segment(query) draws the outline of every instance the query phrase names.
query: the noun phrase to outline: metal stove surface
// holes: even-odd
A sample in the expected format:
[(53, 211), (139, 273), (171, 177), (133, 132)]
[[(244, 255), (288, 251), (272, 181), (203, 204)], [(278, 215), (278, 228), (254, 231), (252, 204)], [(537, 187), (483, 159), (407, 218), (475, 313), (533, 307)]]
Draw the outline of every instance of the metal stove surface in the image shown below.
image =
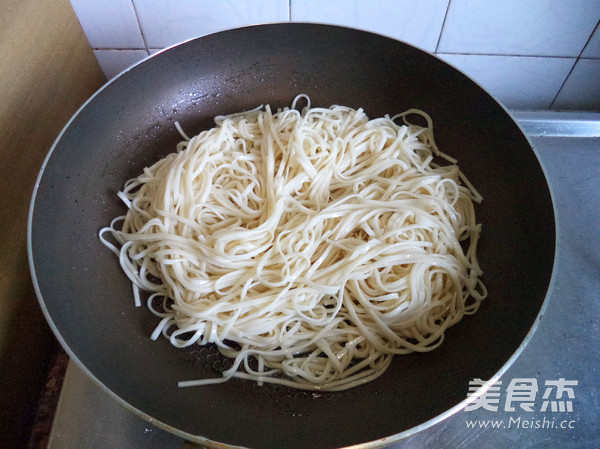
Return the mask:
[[(517, 360), (501, 378), (502, 384), (497, 385), (497, 402), (488, 401), (472, 410), (459, 412), (431, 428), (389, 446), (394, 449), (441, 448), (482, 449), (517, 448), (583, 448), (600, 447), (599, 405), (600, 385), (600, 255), (600, 114), (592, 113), (516, 112), (512, 113), (531, 140), (545, 171), (554, 200), (557, 218), (557, 252), (554, 274), (547, 298), (547, 308), (533, 337)], [(69, 363), (50, 438), (49, 449), (112, 448), (179, 449), (188, 445), (185, 441), (156, 427), (121, 407), (80, 371), (74, 363)]]

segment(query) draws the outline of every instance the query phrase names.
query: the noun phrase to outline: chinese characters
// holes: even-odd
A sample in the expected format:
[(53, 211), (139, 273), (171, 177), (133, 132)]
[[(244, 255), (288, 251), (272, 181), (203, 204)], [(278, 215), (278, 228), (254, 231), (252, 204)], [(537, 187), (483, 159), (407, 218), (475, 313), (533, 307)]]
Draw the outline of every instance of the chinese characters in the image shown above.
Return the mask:
[(465, 407), (465, 411), (472, 411), (482, 408), (489, 411), (498, 411), (501, 406), (504, 411), (509, 412), (521, 411), (530, 412), (538, 411), (545, 412), (573, 412), (574, 389), (578, 384), (578, 380), (568, 380), (561, 378), (554, 380), (546, 380), (542, 386), (538, 384), (538, 380), (534, 378), (513, 378), (505, 388), (505, 397), (501, 399), (501, 390), (503, 382), (499, 381), (494, 382), (485, 389), (486, 381), (476, 378), (469, 382), (469, 388), (468, 397), (473, 400)]

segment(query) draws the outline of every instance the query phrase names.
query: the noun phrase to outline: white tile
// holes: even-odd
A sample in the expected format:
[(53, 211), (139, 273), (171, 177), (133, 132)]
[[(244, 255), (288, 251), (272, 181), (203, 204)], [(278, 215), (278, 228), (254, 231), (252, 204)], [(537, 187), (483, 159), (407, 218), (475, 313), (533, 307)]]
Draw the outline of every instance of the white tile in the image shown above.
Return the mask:
[(552, 109), (565, 110), (596, 111), (600, 113), (600, 59), (580, 59), (570, 74), (552, 106)]
[(245, 0), (180, 0), (176, 1), (162, 0), (133, 0), (135, 5), (148, 48), (162, 48), (188, 39), (222, 30), (245, 25), (289, 20), (289, 5), (288, 0), (267, 0), (263, 1)]
[(291, 0), (291, 20), (295, 22), (314, 22), (353, 27), (381, 34), (401, 40), (428, 51), (433, 52), (437, 44), (448, 5), (448, 0), (401, 0), (397, 1), (381, 0), (368, 1), (354, 0)]
[(94, 50), (94, 53), (107, 79), (110, 79), (117, 75), (121, 72), (148, 56), (148, 52), (145, 50)]
[(512, 56), (472, 55), (438, 54), (438, 56), (450, 63), (468, 75), (508, 108), (513, 109), (548, 109), (575, 62), (575, 58), (520, 57)]
[(600, 0), (537, 0), (533, 1), (513, 0), (452, 0), (442, 34), (438, 52), (449, 53), (560, 56), (575, 57), (579, 55), (600, 17)]
[(583, 57), (590, 58), (600, 58), (600, 26), (598, 26), (595, 31), (591, 38), (587, 44), (582, 54)]
[(131, 0), (104, 0), (100, 1), (80, 0), (71, 0), (72, 5), (89, 42), (92, 48), (134, 48), (143, 49), (145, 46)]

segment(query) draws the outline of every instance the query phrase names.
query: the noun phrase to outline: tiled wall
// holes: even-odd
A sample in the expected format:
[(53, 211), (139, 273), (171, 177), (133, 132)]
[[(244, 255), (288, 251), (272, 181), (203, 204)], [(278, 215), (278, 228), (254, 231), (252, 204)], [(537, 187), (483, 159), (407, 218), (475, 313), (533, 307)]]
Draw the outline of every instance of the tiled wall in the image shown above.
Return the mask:
[(345, 25), (372, 31), (402, 40), (433, 53), (467, 73), (511, 109), (539, 109), (600, 111), (600, 0), (260, 0), (70, 0), (100, 63), (108, 78), (160, 49), (190, 38), (242, 25), (282, 21), (315, 22)]

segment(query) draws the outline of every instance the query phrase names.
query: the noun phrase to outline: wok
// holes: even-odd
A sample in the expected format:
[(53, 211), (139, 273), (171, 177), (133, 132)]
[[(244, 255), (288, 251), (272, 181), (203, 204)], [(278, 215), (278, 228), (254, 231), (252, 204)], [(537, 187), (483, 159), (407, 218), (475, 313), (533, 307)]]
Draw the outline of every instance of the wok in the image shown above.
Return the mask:
[[(463, 407), (472, 378), (494, 379), (507, 369), (529, 338), (545, 298), (554, 263), (555, 229), (552, 202), (542, 169), (528, 141), (504, 108), (471, 79), (434, 56), (401, 42), (364, 31), (324, 25), (284, 23), (235, 29), (191, 40), (160, 53), (121, 74), (92, 97), (69, 122), (53, 146), (41, 170), (32, 199), (29, 228), (30, 265), (40, 304), (58, 339), (75, 362), (121, 404), (156, 425), (198, 443), (262, 448), (301, 447), (329, 448), (365, 443), (364, 448), (387, 444), (428, 427)], [(476, 210), (484, 229), (478, 253), (489, 295), (478, 313), (448, 330), (443, 346), (430, 353), (396, 357), (388, 371), (372, 383), (340, 393), (314, 393), (238, 380), (211, 386), (179, 389), (176, 381), (216, 376), (209, 350), (173, 348), (165, 339), (149, 340), (157, 320), (145, 307), (134, 308), (131, 287), (116, 258), (98, 241), (98, 230), (125, 211), (116, 194), (125, 181), (174, 149), (180, 137), (173, 124), (177, 120), (189, 135), (213, 126), (213, 116), (245, 110), (267, 103), (274, 108), (287, 106), (298, 93), (308, 94), (316, 107), (338, 104), (364, 109), (371, 118), (418, 107), (432, 115), (437, 143), (442, 150), (458, 159), (462, 170), (486, 199)]]

